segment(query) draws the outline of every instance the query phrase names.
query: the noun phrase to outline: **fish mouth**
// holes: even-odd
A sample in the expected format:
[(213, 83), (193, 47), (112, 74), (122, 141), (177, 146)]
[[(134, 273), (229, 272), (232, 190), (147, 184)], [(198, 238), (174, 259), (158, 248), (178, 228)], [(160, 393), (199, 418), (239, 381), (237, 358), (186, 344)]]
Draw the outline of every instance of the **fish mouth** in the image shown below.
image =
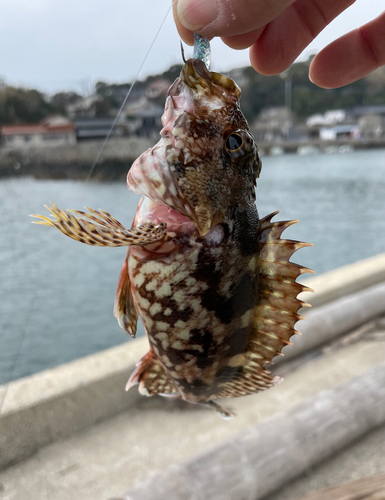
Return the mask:
[[(202, 202), (192, 205), (180, 185), (175, 165), (181, 164), (185, 165), (186, 159), (182, 151), (177, 147), (175, 138), (170, 131), (166, 131), (166, 126), (163, 135), (158, 144), (141, 155), (130, 168), (127, 177), (128, 188), (137, 194), (143, 195), (157, 205), (167, 207), (179, 214), (179, 218), (169, 211), (160, 208), (154, 212), (171, 218), (174, 227), (177, 220), (184, 226), (187, 219), (197, 230), (200, 236), (204, 236), (217, 224), (224, 221), (223, 215), (219, 210), (215, 211), (206, 203)], [(167, 222), (167, 220), (158, 220), (155, 222)], [(144, 206), (149, 207), (148, 202)], [(151, 210), (153, 214), (153, 206)]]
[(169, 234), (175, 233), (175, 235), (186, 235), (191, 236), (199, 232), (197, 226), (189, 218), (170, 207), (162, 203), (157, 203), (145, 196), (143, 196), (139, 203), (138, 208), (133, 225), (136, 226), (148, 223), (154, 224), (167, 223), (167, 231)]
[(208, 94), (212, 97), (217, 96), (222, 98), (225, 93), (226, 98), (231, 98), (239, 100), (241, 96), (241, 91), (239, 87), (231, 78), (219, 73), (209, 71), (203, 61), (196, 59), (189, 59), (182, 68), (180, 76), (181, 81), (185, 83), (189, 88), (199, 94)]
[(166, 144), (170, 141), (167, 137), (162, 139), (158, 144), (141, 155), (134, 163), (128, 173), (127, 180), (128, 188), (137, 194), (144, 195), (143, 208), (143, 213), (147, 213), (145, 222), (150, 222), (150, 214), (153, 218), (151, 222), (164, 222), (171, 223), (177, 233), (178, 223), (182, 228), (189, 226), (189, 233), (192, 229), (191, 226), (198, 230), (200, 235), (204, 236), (212, 228), (212, 220), (204, 209), (194, 209), (190, 204), (179, 185), (176, 176), (171, 170), (169, 164), (169, 156), (178, 152), (173, 148), (168, 150)]

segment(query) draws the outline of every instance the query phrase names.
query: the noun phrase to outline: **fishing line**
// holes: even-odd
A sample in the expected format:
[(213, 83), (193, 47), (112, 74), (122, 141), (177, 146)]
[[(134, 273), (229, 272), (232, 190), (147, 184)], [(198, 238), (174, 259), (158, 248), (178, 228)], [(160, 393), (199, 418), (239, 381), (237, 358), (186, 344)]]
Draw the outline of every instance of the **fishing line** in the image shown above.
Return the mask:
[(86, 182), (88, 182), (101, 157), (106, 146), (117, 123), (125, 106), (134, 86), (138, 79), (141, 71), (155, 42), (168, 16), (173, 5), (177, 0), (175, 0), (168, 9), (166, 14), (163, 19), (152, 41), (139, 68), (134, 80), (130, 86), (130, 87), (117, 114), (111, 127), (96, 158), (90, 172), (87, 177)]
[[(134, 80), (130, 86), (128, 91), (113, 123), (96, 158), (91, 170), (86, 180), (88, 182), (95, 168), (96, 167), (105, 148), (125, 106), (134, 86), (139, 78), (140, 73), (159, 34), (173, 6), (177, 0), (174, 0), (168, 9), (152, 41), (139, 68)], [(23, 332), (14, 362), (12, 367), (9, 380), (5, 383), (6, 387), (3, 399), (0, 405), (0, 416), (2, 413), (7, 396), (10, 384), (13, 380), (14, 374), (21, 351), (26, 335), (27, 331), (29, 327), (29, 323), (36, 300), (36, 294), (31, 307), (31, 313), (27, 324)]]

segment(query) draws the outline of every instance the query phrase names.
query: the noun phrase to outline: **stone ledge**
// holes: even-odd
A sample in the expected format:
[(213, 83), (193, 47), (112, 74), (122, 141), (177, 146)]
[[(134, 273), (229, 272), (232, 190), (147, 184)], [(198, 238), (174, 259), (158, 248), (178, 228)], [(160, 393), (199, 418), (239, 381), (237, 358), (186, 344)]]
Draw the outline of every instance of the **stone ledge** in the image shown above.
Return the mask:
[(281, 413), (271, 419), (257, 425), (252, 426), (235, 437), (185, 462), (170, 465), (165, 469), (152, 475), (125, 494), (120, 500), (209, 500), (213, 499), (230, 500), (241, 498), (247, 500), (261, 500), (268, 494), (287, 483), (315, 465), (334, 455), (340, 450), (385, 423), (385, 406), (382, 401), (385, 396), (385, 362), (375, 368), (330, 390), (325, 390), (306, 400), (291, 410)]
[(346, 295), (351, 294), (371, 286), (385, 281), (385, 253), (381, 253), (373, 257), (356, 262), (325, 273), (321, 275), (301, 280), (305, 284), (314, 290), (314, 293), (306, 292), (300, 294), (299, 298), (305, 302), (310, 303), (314, 308), (342, 297)]
[[(170, 465), (180, 463), (236, 437), (241, 432), (264, 422), (283, 411), (287, 412), (307, 399), (324, 390), (328, 391), (358, 376), (363, 376), (366, 372), (382, 363), (385, 350), (385, 339), (383, 335), (373, 335), (347, 344), (346, 339), (336, 347), (327, 349), (318, 355), (280, 368), (276, 374), (285, 376), (284, 382), (267, 391), (255, 395), (222, 402), (238, 414), (234, 419), (224, 421), (211, 409), (167, 398), (146, 398), (134, 399), (130, 408), (114, 416), (41, 448), (34, 456), (0, 472), (0, 490), (10, 499), (39, 498), (61, 500), (77, 500), (80, 491), (82, 500), (121, 498), (122, 492), (130, 490), (148, 477), (151, 473), (160, 472)], [(343, 480), (347, 481), (355, 477), (346, 473)], [(369, 462), (372, 458), (364, 454)]]
[(133, 405), (140, 396), (136, 391), (124, 392), (125, 385), (138, 360), (146, 353), (148, 344), (145, 337), (87, 357), (17, 380), (6, 386), (0, 386), (0, 401), (5, 400), (0, 420), (0, 469), (32, 454), (45, 445), (62, 438), (114, 415)]
[[(123, 390), (127, 380), (139, 360), (149, 348), (145, 337), (124, 344), (36, 374), (10, 383), (8, 387), (0, 385), (0, 402), (5, 399), (3, 411), (0, 417), (0, 469), (29, 456), (45, 445), (67, 436), (112, 416), (135, 404), (141, 397), (135, 389), (127, 393)], [(385, 253), (377, 256), (307, 280), (307, 285), (316, 289), (315, 300), (305, 298), (316, 306), (326, 302), (367, 287), (385, 279)], [(298, 338), (299, 352), (314, 347), (314, 343), (302, 340)], [(297, 347), (293, 345), (284, 360), (295, 357)], [(309, 314), (307, 330), (309, 331), (311, 319)], [(324, 326), (330, 331), (330, 320)], [(372, 314), (378, 314), (380, 310), (375, 310)], [(340, 327), (338, 334), (343, 332)], [(319, 294), (322, 299), (316, 299)], [(364, 320), (371, 319), (365, 316)]]

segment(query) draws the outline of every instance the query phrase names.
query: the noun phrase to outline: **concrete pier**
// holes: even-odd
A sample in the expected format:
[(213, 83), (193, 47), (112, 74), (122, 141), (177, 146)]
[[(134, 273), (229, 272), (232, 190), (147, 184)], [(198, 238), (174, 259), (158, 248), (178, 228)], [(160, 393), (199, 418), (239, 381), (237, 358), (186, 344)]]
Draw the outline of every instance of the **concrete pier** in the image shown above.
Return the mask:
[[(124, 494), (141, 483), (151, 474), (187, 460), (194, 461), (195, 456), (232, 439), (250, 426), (258, 426), (283, 411), (289, 411), (326, 390), (332, 390), (356, 377), (364, 376), (383, 362), (385, 349), (385, 307), (383, 284), (385, 280), (385, 253), (375, 257), (306, 281), (307, 285), (315, 289), (313, 309), (308, 318), (309, 325), (321, 310), (330, 315), (334, 309), (341, 315), (349, 303), (354, 305), (357, 320), (351, 321), (347, 328), (335, 327), (330, 320), (322, 335), (317, 329), (316, 338), (305, 347), (291, 346), (293, 353), (274, 367), (276, 373), (284, 376), (285, 382), (263, 393), (225, 402), (235, 410), (237, 417), (225, 422), (213, 412), (205, 408), (163, 398), (147, 398), (140, 396), (135, 388), (128, 393), (124, 392), (125, 383), (136, 362), (147, 350), (147, 339), (130, 341), (123, 345), (11, 383), (9, 387), (0, 387), (0, 402), (6, 394), (3, 412), (0, 418), (0, 490), (8, 500), (29, 498), (56, 499), (79, 498), (80, 490), (82, 499), (102, 499), (123, 498)], [(375, 465), (380, 456), (373, 451), (372, 466), (363, 467), (361, 472), (374, 469), (378, 473), (385, 471)], [(325, 483), (317, 482), (318, 487), (333, 486), (329, 476)], [(306, 335), (309, 339), (316, 332), (315, 328), (307, 328)], [(352, 480), (348, 473), (341, 480)], [(347, 313), (349, 321), (353, 314)]]

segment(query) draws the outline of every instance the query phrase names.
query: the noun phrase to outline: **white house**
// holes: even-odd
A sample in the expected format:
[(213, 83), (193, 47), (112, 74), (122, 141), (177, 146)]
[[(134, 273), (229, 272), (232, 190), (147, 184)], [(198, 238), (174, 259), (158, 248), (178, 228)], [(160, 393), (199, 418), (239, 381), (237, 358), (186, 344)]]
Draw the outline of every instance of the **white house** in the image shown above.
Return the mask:
[(357, 125), (351, 124), (353, 125), (339, 125), (332, 127), (326, 127), (320, 128), (319, 135), (320, 139), (324, 141), (330, 141), (352, 139), (357, 141), (360, 137), (360, 131)]

